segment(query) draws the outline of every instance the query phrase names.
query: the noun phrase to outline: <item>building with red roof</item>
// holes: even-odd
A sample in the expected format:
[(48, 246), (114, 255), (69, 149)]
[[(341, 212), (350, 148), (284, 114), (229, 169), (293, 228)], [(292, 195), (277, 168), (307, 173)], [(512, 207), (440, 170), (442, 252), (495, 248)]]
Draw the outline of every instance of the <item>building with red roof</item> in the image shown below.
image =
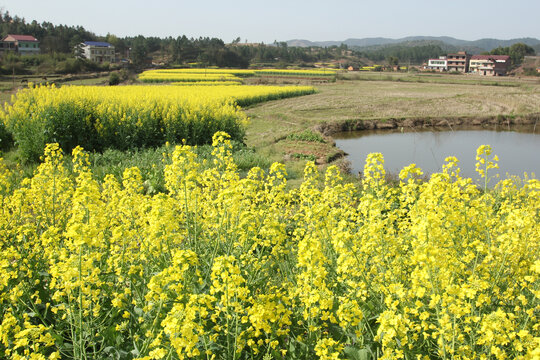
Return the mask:
[(21, 35), (9, 34), (0, 41), (0, 52), (12, 51), (21, 55), (32, 55), (40, 53), (39, 42), (36, 38), (30, 35)]
[(471, 73), (486, 76), (502, 76), (506, 75), (510, 66), (510, 56), (506, 55), (475, 55), (471, 57), (469, 68)]

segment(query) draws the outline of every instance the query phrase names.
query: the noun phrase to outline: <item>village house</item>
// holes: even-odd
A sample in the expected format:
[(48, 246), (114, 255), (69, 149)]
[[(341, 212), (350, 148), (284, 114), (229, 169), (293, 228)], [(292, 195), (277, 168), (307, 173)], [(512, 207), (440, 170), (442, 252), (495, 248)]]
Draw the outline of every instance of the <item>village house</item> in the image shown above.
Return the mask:
[(441, 56), (437, 59), (429, 59), (428, 62), (427, 66), (424, 68), (428, 70), (447, 71), (448, 67), (447, 65), (448, 61), (446, 57), (447, 56)]
[(5, 53), (11, 51), (22, 56), (40, 54), (39, 42), (36, 38), (30, 35), (21, 35), (9, 34), (0, 40), (0, 53)]
[(502, 76), (506, 75), (508, 70), (510, 66), (510, 56), (506, 55), (475, 55), (471, 57), (469, 68), (470, 68), (470, 72), (478, 75), (489, 76)]
[(108, 62), (112, 63), (116, 62), (115, 54), (115, 50), (114, 46), (106, 42), (86, 41), (79, 45), (81, 51), (81, 55), (88, 60), (93, 61), (99, 63)]
[(450, 73), (452, 71), (465, 73), (469, 72), (469, 62), (471, 55), (461, 50), (460, 52), (447, 55), (447, 69)]

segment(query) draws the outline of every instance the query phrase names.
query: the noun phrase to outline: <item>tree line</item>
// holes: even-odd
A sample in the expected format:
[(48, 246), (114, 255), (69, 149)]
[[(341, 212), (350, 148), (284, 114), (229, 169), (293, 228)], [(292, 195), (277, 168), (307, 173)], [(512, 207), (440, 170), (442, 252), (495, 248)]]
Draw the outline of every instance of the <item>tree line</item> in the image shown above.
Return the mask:
[(507, 47), (499, 47), (494, 49), (489, 52), (482, 53), (485, 55), (509, 55), (511, 59), (513, 65), (522, 63), (525, 56), (531, 55), (535, 55), (536, 52), (535, 49), (523, 43), (517, 43)]
[(396, 60), (397, 59), (402, 63), (421, 64), (431, 58), (436, 58), (442, 55), (446, 55), (448, 52), (439, 45), (430, 44), (426, 45), (416, 45), (412, 46), (407, 44), (396, 44), (382, 47), (376, 47), (372, 49), (359, 49), (360, 55), (373, 61), (378, 62), (386, 61), (391, 65), (397, 65)]
[[(275, 42), (271, 44), (242, 44), (240, 37), (227, 44), (221, 39), (212, 37), (189, 38), (184, 36), (160, 38), (156, 37), (134, 36), (121, 38), (111, 34), (99, 36), (81, 26), (55, 25), (49, 22), (39, 23), (35, 21), (28, 22), (23, 18), (10, 15), (8, 11), (0, 12), (0, 32), (2, 36), (9, 34), (19, 34), (32, 35), (40, 41), (41, 56), (30, 59), (3, 59), (2, 62), (11, 61), (9, 69), (22, 68), (29, 66), (45, 66), (59, 72), (74, 72), (92, 70), (96, 66), (75, 58), (75, 47), (85, 41), (106, 41), (115, 46), (118, 59), (129, 59), (133, 66), (142, 67), (153, 60), (168, 65), (184, 65), (190, 63), (197, 63), (204, 66), (212, 66), (245, 68), (252, 64), (256, 64), (277, 66), (291, 64), (304, 65), (341, 59), (344, 65), (361, 63), (366, 60), (380, 64), (385, 62), (391, 65), (399, 63), (421, 64), (430, 58), (446, 55), (449, 51), (445, 44), (421, 43), (407, 43), (367, 48), (349, 48), (345, 45), (325, 47), (293, 47), (284, 42)], [(515, 44), (509, 47), (493, 49), (489, 54), (506, 54), (511, 56), (514, 64), (520, 63), (525, 55), (534, 54), (536, 50), (524, 44)], [(4, 64), (2, 72), (6, 72)]]
[(203, 37), (195, 38), (189, 38), (184, 35), (176, 37), (161, 38), (157, 37), (134, 36), (121, 38), (111, 34), (104, 36), (99, 36), (81, 26), (55, 25), (49, 22), (38, 23), (37, 21), (28, 22), (23, 18), (16, 16), (12, 16), (7, 12), (0, 12), (0, 32), (2, 36), (9, 34), (17, 34), (32, 35), (40, 41), (40, 49), (43, 54), (51, 55), (66, 54), (73, 54), (77, 45), (85, 41), (103, 41), (112, 43), (119, 58), (129, 58), (136, 65), (143, 65), (148, 62), (151, 56), (170, 64), (181, 64), (196, 62), (208, 65), (235, 67), (247, 67), (251, 63), (303, 63), (322, 61), (327, 61), (341, 57), (346, 47), (312, 48), (289, 47), (284, 42), (268, 45), (262, 44), (242, 44), (239, 38), (228, 44), (218, 38)]

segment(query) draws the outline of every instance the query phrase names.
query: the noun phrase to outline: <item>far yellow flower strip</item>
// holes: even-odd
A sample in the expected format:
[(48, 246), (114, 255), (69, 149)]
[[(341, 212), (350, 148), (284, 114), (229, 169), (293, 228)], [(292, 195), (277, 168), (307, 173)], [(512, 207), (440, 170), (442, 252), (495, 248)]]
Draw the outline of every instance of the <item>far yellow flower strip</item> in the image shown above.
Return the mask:
[(188, 81), (231, 81), (229, 80), (241, 81), (241, 77), (248, 77), (257, 75), (264, 76), (286, 76), (309, 77), (331, 77), (336, 75), (337, 70), (333, 69), (257, 69), (253, 70), (231, 69), (215, 69), (211, 68), (207, 69), (201, 68), (199, 69), (158, 69), (145, 71), (138, 76), (139, 80), (143, 82), (159, 82)]
[(139, 75), (138, 79), (143, 82), (171, 82), (180, 81), (187, 82), (191, 81), (195, 82), (208, 81), (235, 81), (239, 82), (242, 80), (240, 78), (232, 74), (219, 74), (189, 73), (173, 73), (169, 72), (165, 73), (151, 71), (147, 71)]

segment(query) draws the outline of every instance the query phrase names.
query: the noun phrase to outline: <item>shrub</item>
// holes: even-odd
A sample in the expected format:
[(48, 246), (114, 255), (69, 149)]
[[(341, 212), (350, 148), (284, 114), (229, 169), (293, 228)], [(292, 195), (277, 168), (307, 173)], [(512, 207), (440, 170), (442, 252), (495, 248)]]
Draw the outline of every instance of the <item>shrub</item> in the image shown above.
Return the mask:
[(318, 133), (309, 129), (299, 133), (294, 133), (287, 136), (288, 141), (289, 140), (302, 141), (315, 142), (324, 143), (326, 142), (322, 136)]
[(114, 85), (118, 85), (121, 81), (119, 74), (116, 72), (112, 72), (109, 77), (109, 85), (113, 86)]
[(525, 76), (540, 76), (540, 72), (536, 71), (538, 70), (534, 68), (525, 68), (523, 72)]
[(291, 155), (292, 158), (297, 159), (304, 160), (315, 161), (316, 160), (316, 156), (312, 154), (295, 153)]

